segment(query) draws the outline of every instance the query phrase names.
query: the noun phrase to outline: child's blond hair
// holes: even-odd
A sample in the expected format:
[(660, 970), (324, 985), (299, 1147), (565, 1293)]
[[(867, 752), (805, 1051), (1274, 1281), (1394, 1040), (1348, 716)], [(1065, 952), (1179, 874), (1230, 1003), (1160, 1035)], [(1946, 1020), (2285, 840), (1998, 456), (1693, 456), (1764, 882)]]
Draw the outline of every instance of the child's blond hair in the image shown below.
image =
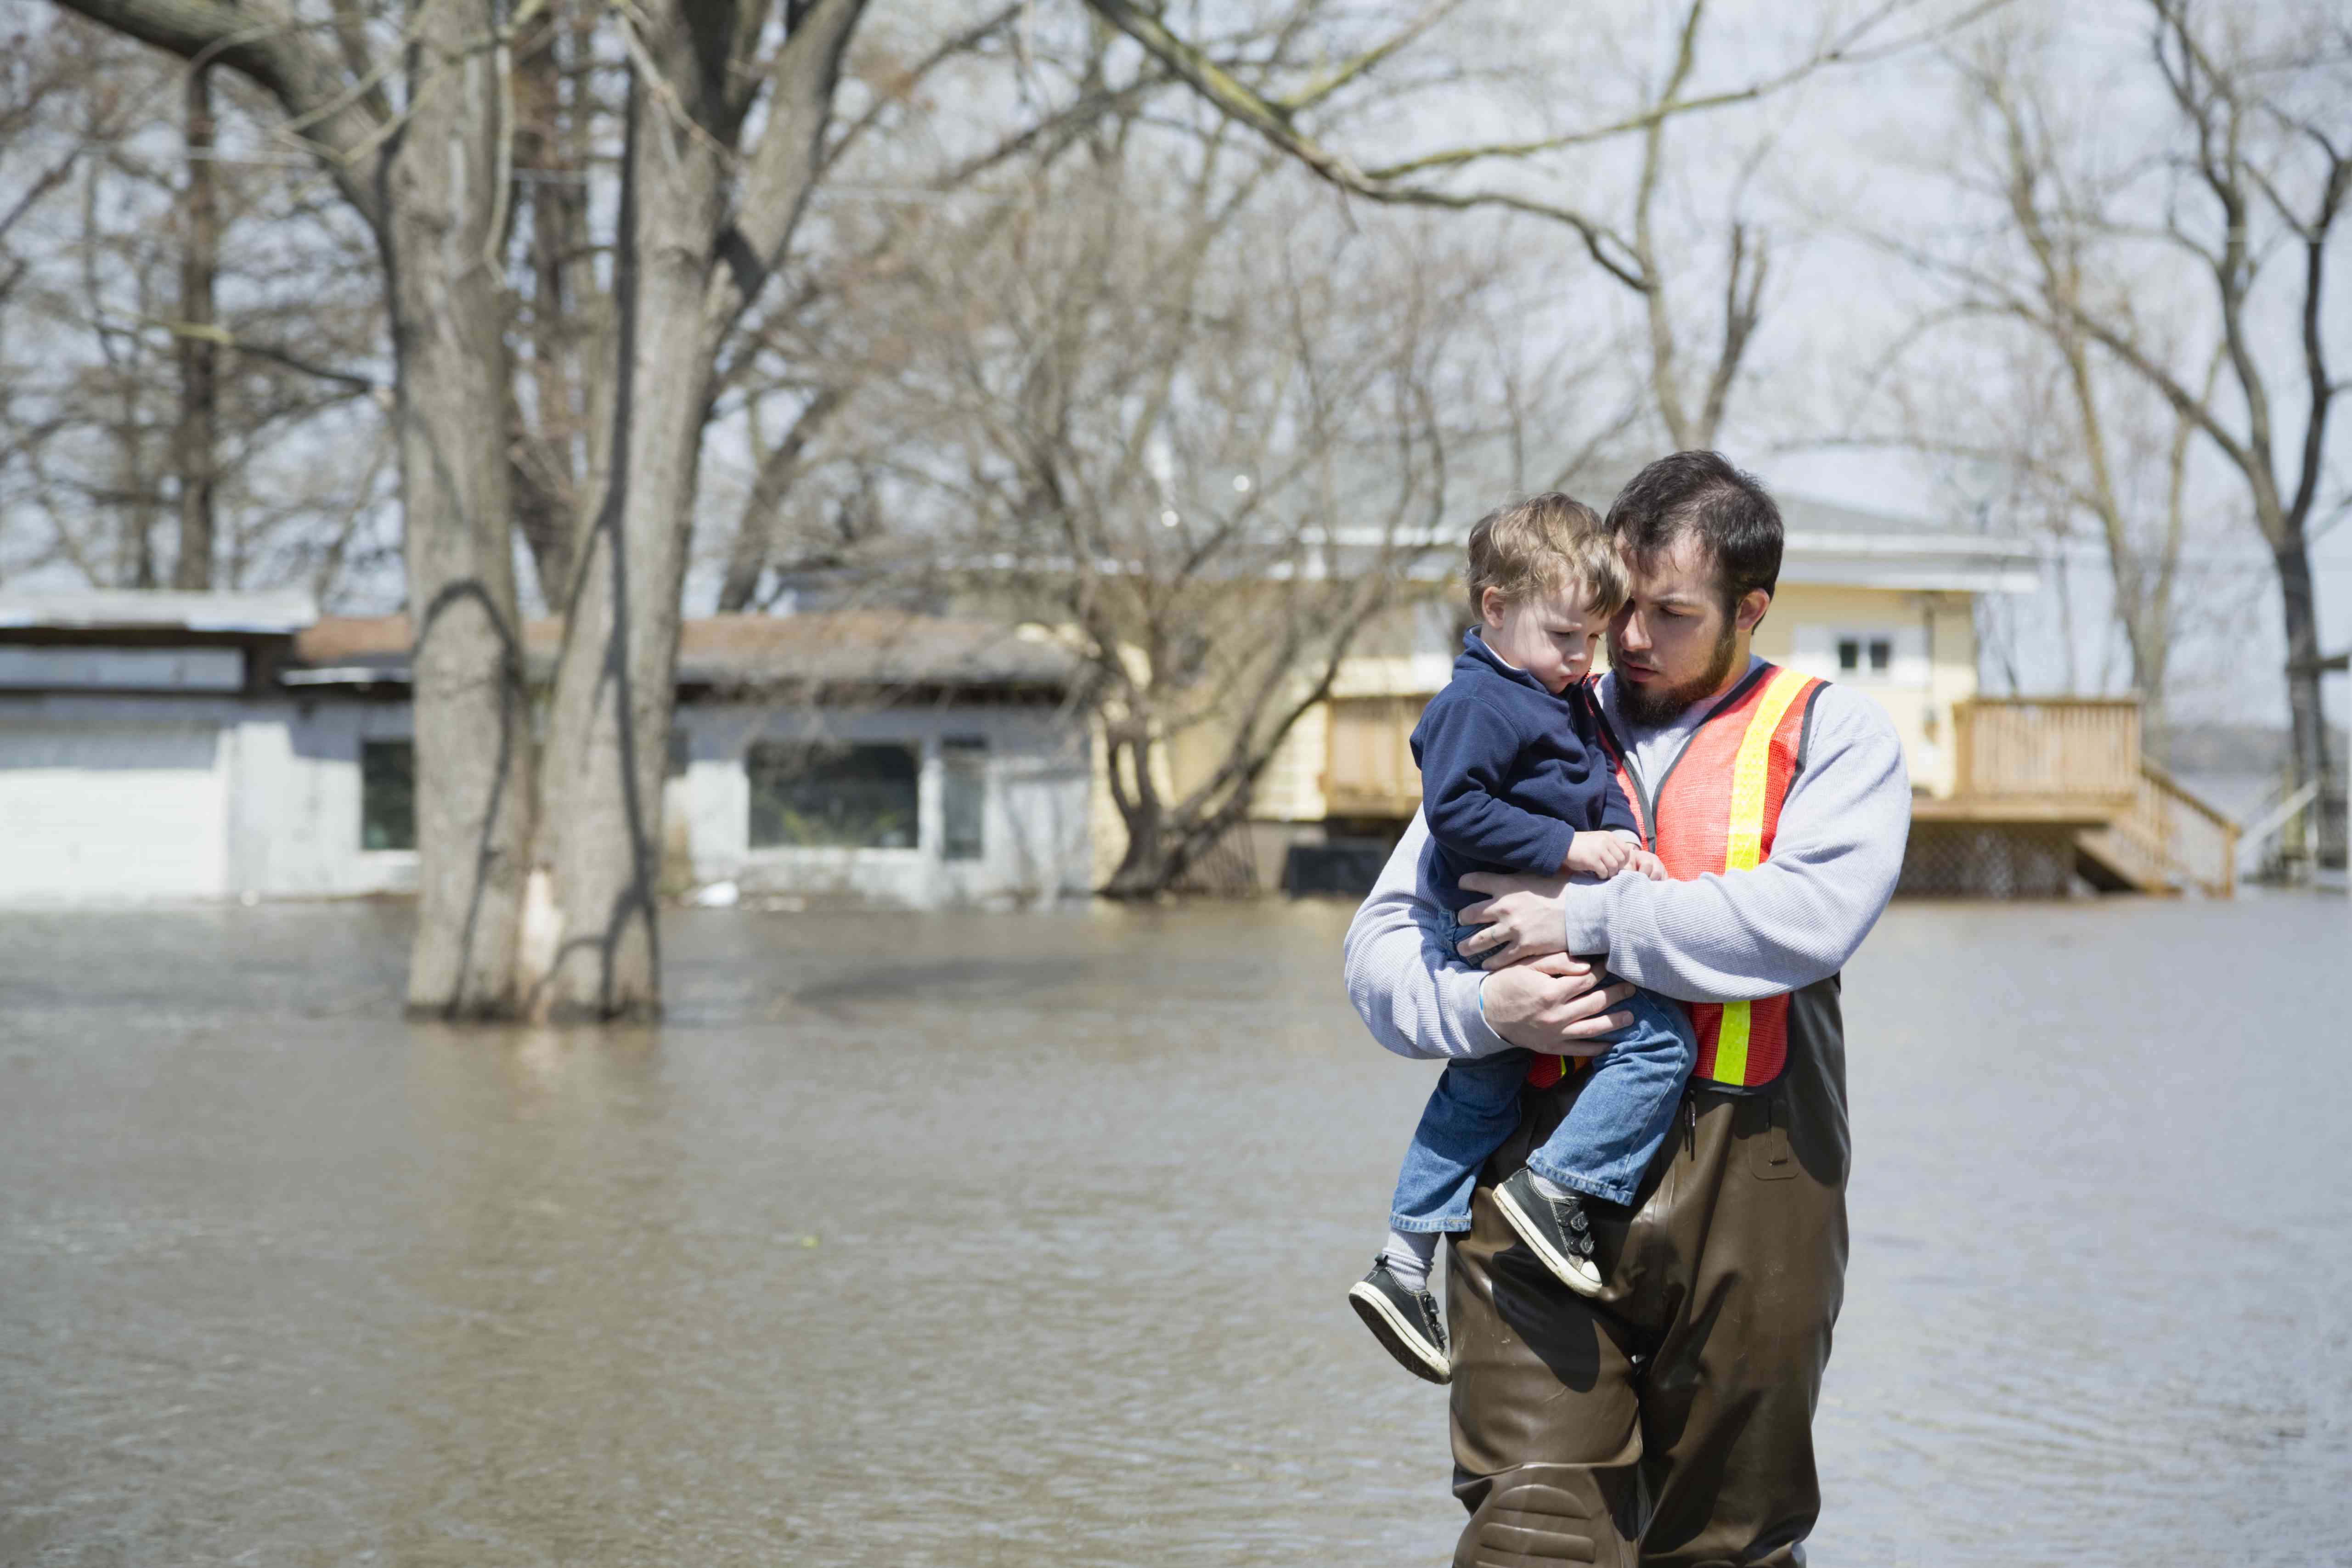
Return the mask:
[(1549, 491), (1509, 503), (1479, 519), (1468, 536), (1465, 584), (1473, 618), (1482, 618), (1485, 590), (1497, 589), (1507, 603), (1517, 603), (1535, 594), (1558, 592), (1575, 584), (1584, 587), (1591, 608), (1603, 618), (1615, 615), (1628, 597), (1629, 584), (1616, 545), (1593, 509), (1559, 491)]

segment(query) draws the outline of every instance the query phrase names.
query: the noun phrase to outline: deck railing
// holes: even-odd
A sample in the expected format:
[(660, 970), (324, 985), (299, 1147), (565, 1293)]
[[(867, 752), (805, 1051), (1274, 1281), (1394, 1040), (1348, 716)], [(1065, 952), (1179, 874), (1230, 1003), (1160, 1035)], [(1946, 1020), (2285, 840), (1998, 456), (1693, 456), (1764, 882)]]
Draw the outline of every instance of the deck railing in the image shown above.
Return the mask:
[(1981, 800), (2102, 803), (2112, 811), (2105, 826), (2081, 835), (2081, 844), (2147, 890), (2195, 889), (2212, 896), (2229, 897), (2235, 881), (2237, 825), (2141, 754), (2140, 713), (2135, 699), (1979, 699), (1955, 705), (1957, 795)]
[(2121, 803), (2138, 795), (2141, 741), (2138, 703), (2129, 699), (1978, 699), (1955, 704), (1956, 794), (1962, 796), (2058, 800), (2103, 799)]

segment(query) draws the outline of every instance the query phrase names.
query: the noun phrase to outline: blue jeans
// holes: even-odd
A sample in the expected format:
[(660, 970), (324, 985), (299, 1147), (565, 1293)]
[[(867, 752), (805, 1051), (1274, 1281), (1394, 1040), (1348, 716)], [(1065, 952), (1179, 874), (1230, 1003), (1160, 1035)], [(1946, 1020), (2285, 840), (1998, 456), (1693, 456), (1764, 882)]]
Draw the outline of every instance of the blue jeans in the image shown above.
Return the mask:
[[(1682, 1005), (1638, 988), (1622, 1006), (1633, 1022), (1608, 1038), (1610, 1049), (1591, 1060), (1586, 1079), (1562, 1123), (1528, 1158), (1528, 1168), (1561, 1186), (1624, 1205), (1633, 1203), (1641, 1178), (1666, 1136), (1684, 1087), (1696, 1061), (1696, 1040)], [(1515, 1048), (1484, 1058), (1450, 1061), (1427, 1103), (1402, 1166), (1390, 1220), (1392, 1228), (1411, 1232), (1466, 1232), (1470, 1227), (1470, 1202), (1479, 1170), (1518, 1123), (1518, 1100), (1532, 1053)]]

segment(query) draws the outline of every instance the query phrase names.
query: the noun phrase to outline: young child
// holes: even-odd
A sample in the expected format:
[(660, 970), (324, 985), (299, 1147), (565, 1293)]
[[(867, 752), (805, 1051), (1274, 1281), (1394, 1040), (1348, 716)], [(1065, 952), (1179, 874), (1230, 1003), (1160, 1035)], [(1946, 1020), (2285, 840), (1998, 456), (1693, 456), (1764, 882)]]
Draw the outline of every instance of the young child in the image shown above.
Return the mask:
[[(1586, 679), (1598, 636), (1626, 598), (1627, 580), (1614, 547), (1591, 508), (1554, 491), (1499, 510), (1478, 521), (1468, 537), (1467, 595), (1479, 624), (1467, 631), (1449, 684), (1431, 700), (1412, 737), (1432, 842), (1422, 877), (1454, 913), (1485, 896), (1458, 889), (1459, 877), (1476, 869), (1603, 879), (1629, 871), (1664, 878), (1655, 858), (1640, 849), (1637, 825), (1599, 737), (1600, 720)], [(1499, 1211), (1537, 1258), (1571, 1289), (1590, 1296), (1601, 1288), (1584, 1205), (1592, 1198), (1626, 1205), (1667, 1131), (1696, 1048), (1683, 1006), (1638, 989), (1622, 1007), (1633, 1021), (1610, 1038), (1561, 1124), (1494, 1194)], [(1449, 1382), (1452, 1363), (1428, 1276), (1440, 1235), (1470, 1229), (1470, 1202), (1479, 1169), (1515, 1128), (1531, 1053), (1512, 1049), (1449, 1063), (1428, 1102), (1399, 1173), (1387, 1245), (1349, 1296), (1360, 1318), (1402, 1366), (1434, 1383)], [(1455, 920), (1446, 936), (1450, 956), (1462, 963), (1458, 944), (1480, 929)]]

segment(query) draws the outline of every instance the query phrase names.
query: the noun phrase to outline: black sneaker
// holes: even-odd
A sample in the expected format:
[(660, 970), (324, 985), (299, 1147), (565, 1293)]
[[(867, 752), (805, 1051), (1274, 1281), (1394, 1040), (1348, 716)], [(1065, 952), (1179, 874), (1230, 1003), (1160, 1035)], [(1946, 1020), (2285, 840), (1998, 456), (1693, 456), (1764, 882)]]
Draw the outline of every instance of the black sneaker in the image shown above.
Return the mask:
[(1395, 1279), (1384, 1258), (1377, 1258), (1370, 1270), (1348, 1294), (1351, 1305), (1378, 1340), (1404, 1369), (1428, 1381), (1442, 1384), (1450, 1382), (1451, 1369), (1445, 1337), (1434, 1297), (1427, 1291), (1410, 1291)]
[(1504, 1218), (1549, 1271), (1571, 1289), (1587, 1296), (1596, 1295), (1603, 1286), (1602, 1275), (1593, 1260), (1593, 1240), (1582, 1197), (1571, 1192), (1563, 1201), (1547, 1198), (1534, 1185), (1533, 1172), (1523, 1167), (1495, 1189), (1495, 1201)]

